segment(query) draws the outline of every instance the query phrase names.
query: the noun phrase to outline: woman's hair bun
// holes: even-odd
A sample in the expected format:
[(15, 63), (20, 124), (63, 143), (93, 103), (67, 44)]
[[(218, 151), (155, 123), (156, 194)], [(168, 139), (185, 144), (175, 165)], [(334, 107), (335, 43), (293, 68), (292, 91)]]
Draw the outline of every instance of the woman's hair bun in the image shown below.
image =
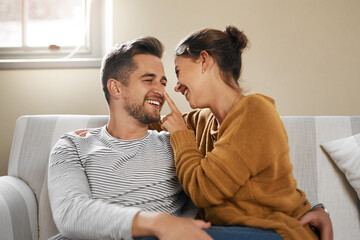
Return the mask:
[(224, 31), (229, 37), (233, 44), (239, 48), (239, 51), (241, 51), (247, 47), (248, 40), (245, 34), (237, 28), (235, 26), (229, 25), (230, 26), (226, 26), (225, 31)]

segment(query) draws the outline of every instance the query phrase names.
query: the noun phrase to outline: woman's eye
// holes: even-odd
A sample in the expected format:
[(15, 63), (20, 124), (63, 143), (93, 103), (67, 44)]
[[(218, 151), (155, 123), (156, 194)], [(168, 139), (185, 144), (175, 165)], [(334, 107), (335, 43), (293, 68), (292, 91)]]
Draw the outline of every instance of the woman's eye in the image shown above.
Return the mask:
[(152, 80), (150, 79), (147, 79), (143, 81), (147, 82), (152, 82)]
[(179, 72), (179, 70), (175, 70), (176, 76), (178, 76)]
[(160, 83), (166, 87), (167, 83), (165, 82)]

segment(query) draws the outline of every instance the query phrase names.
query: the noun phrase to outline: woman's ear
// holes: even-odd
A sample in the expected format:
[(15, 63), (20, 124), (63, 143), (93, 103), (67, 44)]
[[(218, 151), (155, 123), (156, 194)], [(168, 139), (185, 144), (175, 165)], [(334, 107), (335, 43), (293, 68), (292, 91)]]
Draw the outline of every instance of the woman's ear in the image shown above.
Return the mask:
[(109, 94), (113, 97), (117, 99), (120, 98), (121, 94), (121, 89), (119, 85), (120, 84), (121, 84), (120, 82), (115, 79), (111, 78), (110, 78), (107, 83), (107, 88), (109, 92)]
[(213, 64), (213, 62), (214, 62), (212, 58), (207, 51), (201, 51), (199, 57), (200, 62), (201, 60), (202, 68), (202, 69), (203, 74), (206, 70), (211, 68)]

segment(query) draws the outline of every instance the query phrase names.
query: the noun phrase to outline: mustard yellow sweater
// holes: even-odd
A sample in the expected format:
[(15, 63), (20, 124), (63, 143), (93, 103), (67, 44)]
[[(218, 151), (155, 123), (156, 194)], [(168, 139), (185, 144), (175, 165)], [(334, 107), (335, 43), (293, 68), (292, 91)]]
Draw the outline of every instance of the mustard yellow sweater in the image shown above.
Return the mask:
[(293, 176), (291, 163), (289, 159), (289, 151), (287, 135), (274, 103), (271, 98), (258, 94), (253, 94), (243, 98), (234, 106), (218, 129), (214, 115), (207, 109), (197, 110), (185, 115), (185, 120), (190, 130), (182, 130), (174, 132), (171, 136), (171, 143), (173, 147), (178, 177), (186, 192), (197, 206), (204, 210), (204, 219), (215, 225), (241, 225), (272, 229), (277, 232), (285, 239), (318, 239), (308, 226), (303, 227), (297, 219), (310, 210), (310, 204), (306, 201), (304, 192), (296, 188), (296, 181)]

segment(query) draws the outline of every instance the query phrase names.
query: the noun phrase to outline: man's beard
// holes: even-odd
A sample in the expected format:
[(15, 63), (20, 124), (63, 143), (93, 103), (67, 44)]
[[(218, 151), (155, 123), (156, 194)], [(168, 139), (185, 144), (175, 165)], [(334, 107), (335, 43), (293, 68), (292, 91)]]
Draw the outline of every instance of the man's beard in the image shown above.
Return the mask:
[(145, 106), (137, 104), (128, 100), (128, 104), (125, 107), (125, 109), (129, 114), (131, 116), (143, 124), (148, 124), (152, 123), (157, 122), (160, 120), (160, 113), (158, 114), (152, 114), (148, 112), (145, 110)]

